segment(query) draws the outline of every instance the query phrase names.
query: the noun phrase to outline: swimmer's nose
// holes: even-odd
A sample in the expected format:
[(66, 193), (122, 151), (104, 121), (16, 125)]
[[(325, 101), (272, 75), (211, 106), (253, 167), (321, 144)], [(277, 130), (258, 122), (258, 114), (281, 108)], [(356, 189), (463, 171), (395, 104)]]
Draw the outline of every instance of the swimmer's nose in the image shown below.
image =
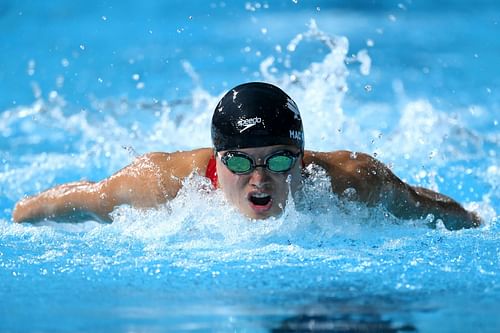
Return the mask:
[(261, 166), (258, 166), (251, 172), (250, 177), (250, 184), (257, 187), (261, 187), (265, 185), (269, 182), (269, 177), (266, 168)]

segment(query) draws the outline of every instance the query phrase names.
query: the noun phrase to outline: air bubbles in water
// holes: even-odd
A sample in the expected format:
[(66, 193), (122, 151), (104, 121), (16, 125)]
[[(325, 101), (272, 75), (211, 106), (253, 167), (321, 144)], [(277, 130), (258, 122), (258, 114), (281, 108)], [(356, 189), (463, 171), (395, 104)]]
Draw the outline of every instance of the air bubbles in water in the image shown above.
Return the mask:
[(367, 83), (364, 87), (365, 91), (367, 92), (371, 92), (372, 90), (372, 86), (368, 84)]

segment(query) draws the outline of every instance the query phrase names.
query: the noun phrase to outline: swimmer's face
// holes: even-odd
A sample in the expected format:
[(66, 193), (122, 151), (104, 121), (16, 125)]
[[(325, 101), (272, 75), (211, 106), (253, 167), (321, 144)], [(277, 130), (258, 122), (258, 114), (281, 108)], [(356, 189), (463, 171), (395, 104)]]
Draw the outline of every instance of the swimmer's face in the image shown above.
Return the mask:
[[(290, 188), (293, 194), (297, 191), (301, 180), (301, 163), (302, 155), (298, 156), (290, 170), (281, 173), (273, 172), (264, 167), (258, 167), (248, 173), (242, 174), (237, 174), (229, 170), (227, 166), (223, 163), (221, 159), (227, 151), (217, 152), (217, 169), (219, 185), (222, 189), (228, 201), (234, 205), (244, 214), (253, 219), (264, 219), (273, 216), (278, 216), (283, 212)], [(276, 153), (285, 151), (296, 155), (300, 152), (296, 146), (277, 145), (256, 148), (238, 149), (237, 152), (241, 152), (251, 157), (256, 165), (260, 165), (264, 164), (266, 159)], [(290, 183), (287, 183), (287, 179), (290, 175)]]

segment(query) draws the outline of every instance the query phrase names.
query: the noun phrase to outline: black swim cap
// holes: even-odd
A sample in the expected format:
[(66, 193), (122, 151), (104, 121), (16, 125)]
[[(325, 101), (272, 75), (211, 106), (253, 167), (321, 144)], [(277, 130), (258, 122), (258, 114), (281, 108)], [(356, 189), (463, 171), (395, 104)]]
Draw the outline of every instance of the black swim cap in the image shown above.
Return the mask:
[(297, 105), (286, 93), (276, 86), (267, 83), (257, 82), (252, 82), (240, 85), (230, 90), (220, 101), (214, 111), (211, 130), (212, 141), (216, 151), (261, 147), (273, 145), (293, 145), (304, 151), (304, 141), (302, 121)]

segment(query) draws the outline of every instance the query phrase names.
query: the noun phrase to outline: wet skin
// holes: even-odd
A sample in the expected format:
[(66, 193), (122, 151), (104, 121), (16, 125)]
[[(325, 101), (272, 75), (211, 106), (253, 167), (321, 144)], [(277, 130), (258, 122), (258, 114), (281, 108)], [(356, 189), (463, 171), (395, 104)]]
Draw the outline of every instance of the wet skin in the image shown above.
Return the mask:
[[(280, 215), (285, 207), (290, 188), (293, 195), (297, 190), (301, 181), (301, 155), (295, 162), (291, 170), (284, 173), (275, 173), (263, 167), (258, 167), (248, 174), (235, 174), (228, 169), (223, 163), (220, 158), (225, 152), (218, 152), (216, 160), (219, 186), (223, 191), (227, 200), (237, 208), (242, 213), (250, 218), (257, 219), (264, 219), (272, 216), (276, 216)], [(238, 149), (243, 152), (252, 157), (257, 165), (264, 163), (265, 158), (274, 153), (280, 151), (287, 150), (295, 154), (299, 152), (296, 146), (277, 145), (257, 148)], [(286, 180), (290, 175), (289, 184)]]
[[(397, 218), (410, 219), (420, 219), (432, 214), (435, 218), (443, 220), (446, 227), (451, 230), (481, 226), (481, 219), (476, 213), (465, 210), (459, 203), (444, 195), (424, 188), (410, 186), (399, 179), (384, 164), (368, 155), (346, 151), (321, 152), (305, 151), (302, 159), (300, 155), (292, 169), (286, 173), (274, 173), (260, 167), (247, 175), (237, 175), (230, 172), (217, 156), (216, 160), (220, 186), (226, 197), (239, 211), (250, 218), (259, 219), (280, 215), (285, 207), (290, 188), (293, 196), (301, 182), (301, 167), (313, 164), (318, 165), (326, 171), (331, 180), (332, 192), (343, 198), (346, 191), (357, 194), (346, 199), (361, 202), (370, 206), (382, 206)], [(149, 208), (156, 207), (175, 197), (182, 186), (182, 181), (193, 173), (204, 174), (209, 160), (213, 154), (213, 149), (203, 148), (198, 150), (171, 153), (157, 152), (145, 154), (111, 176), (98, 182), (82, 181), (60, 185), (33, 196), (24, 198), (16, 204), (12, 216), (14, 222), (36, 222), (47, 218), (60, 221), (80, 220), (89, 216), (102, 221), (112, 221), (110, 214), (116, 206), (126, 204), (138, 208)], [(257, 165), (263, 164), (264, 159), (274, 152), (288, 148), (293, 154), (298, 152), (297, 147), (283, 146), (268, 146), (241, 150), (254, 158)], [(287, 176), (291, 176), (291, 183), (287, 183)]]

